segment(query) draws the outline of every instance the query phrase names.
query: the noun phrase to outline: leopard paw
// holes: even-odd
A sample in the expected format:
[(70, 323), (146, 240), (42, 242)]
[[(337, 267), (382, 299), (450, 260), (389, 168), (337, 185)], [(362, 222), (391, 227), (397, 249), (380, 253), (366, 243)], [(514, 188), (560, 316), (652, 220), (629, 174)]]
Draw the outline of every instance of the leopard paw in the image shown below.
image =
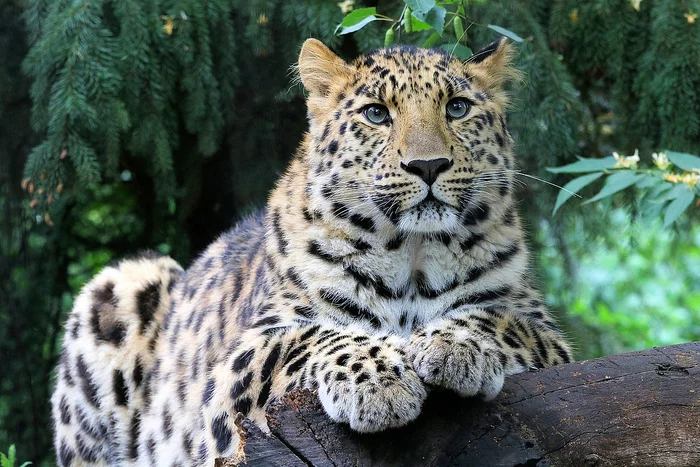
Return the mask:
[(505, 355), (497, 348), (495, 343), (458, 335), (452, 332), (441, 330), (432, 330), (415, 334), (411, 337), (406, 350), (414, 369), (425, 383), (446, 388), (464, 396), (482, 395), (486, 399), (492, 399), (497, 396), (503, 386), (505, 374)]
[(424, 384), (402, 354), (393, 348), (375, 346), (364, 351), (342, 354), (336, 357), (319, 376), (319, 397), (324, 408), (330, 417), (336, 421), (348, 423), (353, 430), (360, 432), (378, 432), (389, 428), (403, 426), (417, 418), (427, 394)]

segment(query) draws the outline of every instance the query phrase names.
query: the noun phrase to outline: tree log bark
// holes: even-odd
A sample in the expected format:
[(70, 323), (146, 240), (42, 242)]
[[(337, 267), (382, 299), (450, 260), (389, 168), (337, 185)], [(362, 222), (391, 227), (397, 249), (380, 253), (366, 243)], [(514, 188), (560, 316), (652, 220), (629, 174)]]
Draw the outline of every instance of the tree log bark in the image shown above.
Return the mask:
[[(691, 343), (583, 361), (513, 376), (508, 379), (501, 395), (494, 401), (486, 402), (475, 399), (462, 399), (446, 391), (433, 390), (418, 420), (406, 427), (372, 435), (354, 433), (346, 426), (334, 423), (325, 414), (315, 394), (307, 390), (295, 390), (267, 410), (271, 435), (266, 435), (248, 420), (240, 420), (239, 427), (244, 440), (248, 466), (320, 467), (331, 466), (524, 466), (700, 466), (700, 343)], [(218, 459), (215, 465), (225, 467), (244, 465), (240, 460)]]

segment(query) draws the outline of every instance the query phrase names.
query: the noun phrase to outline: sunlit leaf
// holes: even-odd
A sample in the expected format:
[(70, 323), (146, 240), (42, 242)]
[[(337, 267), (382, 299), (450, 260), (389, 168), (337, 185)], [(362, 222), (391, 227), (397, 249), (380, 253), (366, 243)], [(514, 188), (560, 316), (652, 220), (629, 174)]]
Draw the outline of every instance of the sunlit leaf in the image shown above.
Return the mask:
[(549, 168), (545, 169), (553, 173), (578, 173), (593, 172), (612, 168), (616, 163), (615, 158), (611, 156), (603, 158), (579, 158), (578, 162), (559, 167)]
[(567, 183), (559, 193), (552, 213), (554, 215), (562, 205), (576, 193), (577, 193), (583, 188), (601, 177), (604, 173), (598, 172), (582, 176), (576, 178)]
[(680, 215), (688, 208), (695, 198), (694, 192), (683, 185), (684, 190), (669, 204), (664, 215), (664, 226), (667, 227), (677, 220)]
[(362, 8), (354, 10), (344, 17), (343, 21), (336, 27), (335, 34), (342, 35), (357, 31), (368, 24), (379, 19), (376, 16), (376, 10), (375, 6), (370, 8)]
[(690, 154), (671, 151), (667, 151), (665, 152), (669, 159), (675, 166), (679, 168), (687, 171), (700, 170), (700, 157), (695, 156)]
[(506, 29), (499, 26), (489, 24), (488, 27), (489, 28), (497, 32), (502, 35), (507, 37), (517, 42), (521, 42), (524, 40), (516, 34), (511, 31)]
[(419, 20), (419, 19), (412, 15), (410, 16), (411, 28), (413, 32), (415, 32), (428, 30), (432, 28), (431, 26), (423, 21)]
[(586, 204), (599, 200), (612, 195), (634, 184), (644, 176), (630, 171), (622, 171), (620, 172), (615, 172), (607, 178), (605, 184), (598, 194), (583, 203)]

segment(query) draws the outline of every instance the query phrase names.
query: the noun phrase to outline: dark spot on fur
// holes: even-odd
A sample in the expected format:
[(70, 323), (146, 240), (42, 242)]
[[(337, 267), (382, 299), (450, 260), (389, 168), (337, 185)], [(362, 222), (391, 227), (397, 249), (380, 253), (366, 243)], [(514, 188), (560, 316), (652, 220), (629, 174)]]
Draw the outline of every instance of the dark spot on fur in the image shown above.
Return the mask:
[(245, 415), (247, 415), (251, 409), (252, 403), (251, 399), (247, 397), (237, 400), (234, 404), (234, 409), (238, 412), (242, 413)]
[(75, 452), (64, 443), (66, 442), (62, 442), (58, 452), (58, 459), (61, 466), (69, 467), (72, 463), (75, 456)]
[(77, 433), (76, 438), (76, 445), (78, 454), (85, 462), (89, 463), (93, 463), (97, 461), (97, 453), (95, 447), (87, 444), (81, 435)]
[(135, 383), (137, 389), (140, 385), (143, 379), (143, 372), (144, 370), (139, 358), (137, 357), (134, 368), (133, 373), (133, 379)]
[(256, 403), (257, 407), (263, 408), (267, 401), (269, 397), (271, 389), (272, 380), (267, 380), (260, 390)]
[(375, 232), (375, 225), (372, 219), (361, 216), (357, 214), (353, 214), (350, 218), (350, 222), (354, 225), (360, 228), (369, 232)]
[(330, 154), (334, 154), (337, 152), (338, 148), (338, 143), (336, 140), (332, 140), (328, 147), (328, 150)]
[(206, 383), (206, 384), (202, 398), (202, 403), (206, 405), (207, 404), (211, 401), (215, 388), (215, 382), (213, 378), (209, 378)]
[(141, 323), (140, 331), (142, 335), (146, 328), (151, 322), (158, 308), (160, 301), (160, 282), (155, 282), (157, 283), (150, 284), (143, 290), (137, 294), (137, 310)]
[(138, 456), (138, 447), (140, 431), (140, 415), (137, 411), (134, 415), (131, 420), (130, 432), (129, 447), (129, 456), (131, 460), (136, 460)]
[(70, 424), (71, 418), (70, 407), (67, 402), (65, 395), (64, 394), (61, 398), (59, 405), (60, 418), (61, 422), (66, 425)]
[(347, 363), (351, 355), (346, 353), (339, 356), (336, 361), (336, 364), (340, 366), (345, 366)]
[(281, 344), (279, 341), (273, 348), (268, 355), (263, 365), (260, 378), (260, 381), (263, 382), (270, 379), (275, 366), (279, 359), (281, 352)]
[(173, 432), (173, 428), (172, 415), (167, 405), (163, 407), (162, 420), (162, 428), (164, 436), (166, 440), (170, 438)]
[(230, 396), (232, 399), (236, 399), (242, 395), (246, 391), (250, 384), (253, 378), (253, 373), (249, 372), (243, 379), (235, 383), (232, 387)]
[(115, 397), (115, 401), (116, 405), (121, 406), (125, 406), (128, 404), (129, 394), (128, 389), (125, 382), (124, 376), (122, 372), (118, 370), (114, 370), (113, 375), (113, 390)]
[(212, 434), (216, 441), (216, 448), (219, 453), (223, 453), (230, 446), (232, 439), (232, 431), (228, 428), (227, 423), (229, 416), (227, 413), (222, 413), (213, 420), (211, 428)]
[(92, 376), (88, 368), (83, 359), (82, 355), (77, 356), (76, 366), (78, 371), (78, 375), (81, 381), (81, 388), (87, 401), (92, 405), (99, 408), (99, 402), (97, 392), (97, 387), (92, 380)]
[(235, 372), (239, 372), (244, 369), (248, 367), (255, 353), (255, 349), (250, 348), (238, 356), (234, 361), (231, 369)]

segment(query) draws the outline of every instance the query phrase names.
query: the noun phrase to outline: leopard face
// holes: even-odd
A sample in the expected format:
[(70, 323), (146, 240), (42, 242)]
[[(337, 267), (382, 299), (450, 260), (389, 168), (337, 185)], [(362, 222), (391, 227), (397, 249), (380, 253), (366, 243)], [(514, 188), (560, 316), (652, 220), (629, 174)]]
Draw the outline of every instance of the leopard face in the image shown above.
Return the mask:
[(452, 233), (475, 224), (484, 213), (510, 195), (513, 176), (512, 140), (507, 130), (504, 116), (506, 97), (501, 84), (510, 71), (508, 64), (509, 46), (501, 41), (466, 63), (439, 49), (423, 49), (407, 46), (397, 46), (364, 55), (348, 65), (323, 46), (302, 52), (300, 67), (304, 84), (310, 92), (309, 105), (311, 148), (307, 190), (315, 206), (329, 206), (339, 217), (356, 215), (372, 219), (375, 224), (389, 223), (405, 233)]

